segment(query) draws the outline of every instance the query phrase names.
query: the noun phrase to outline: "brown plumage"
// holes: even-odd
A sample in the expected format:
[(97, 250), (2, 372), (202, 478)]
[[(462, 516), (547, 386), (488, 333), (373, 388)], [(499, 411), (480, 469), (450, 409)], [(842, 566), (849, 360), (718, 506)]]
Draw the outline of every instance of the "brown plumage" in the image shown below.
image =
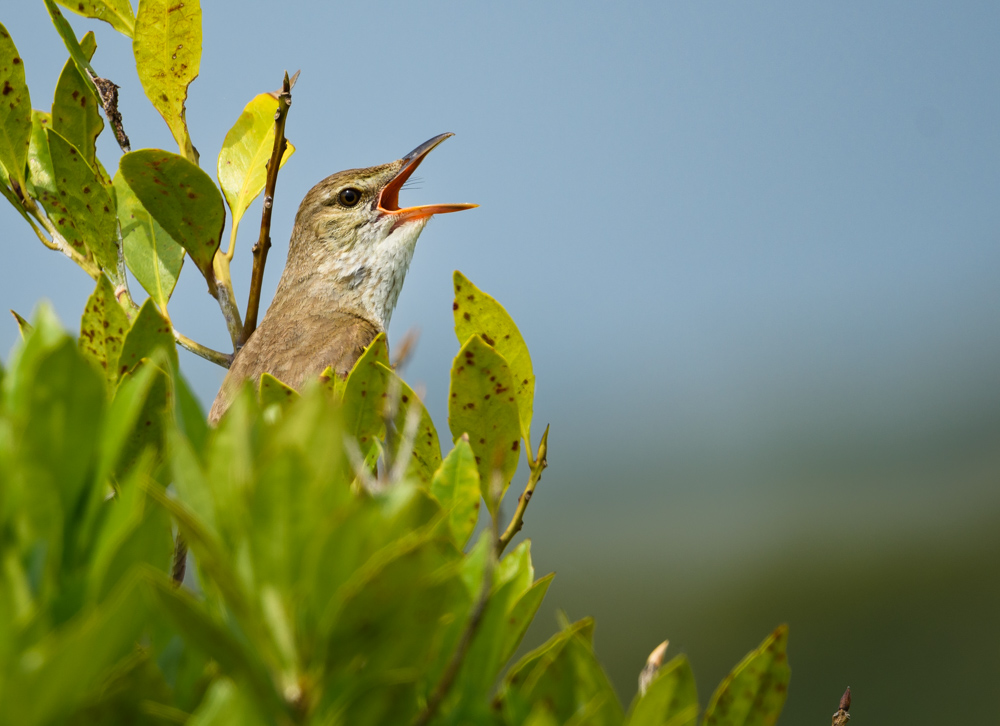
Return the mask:
[(288, 259), (272, 303), (259, 327), (236, 355), (208, 416), (212, 423), (218, 422), (244, 379), (256, 381), (266, 371), (295, 389), (330, 366), (344, 377), (377, 334), (387, 328), (420, 233), (432, 215), (472, 208), (470, 204), (436, 205), (402, 208), (398, 204), (399, 189), (427, 154), (450, 134), (443, 134), (427, 141), (402, 159), (381, 166), (337, 172), (308, 191), (299, 208), (290, 241)]

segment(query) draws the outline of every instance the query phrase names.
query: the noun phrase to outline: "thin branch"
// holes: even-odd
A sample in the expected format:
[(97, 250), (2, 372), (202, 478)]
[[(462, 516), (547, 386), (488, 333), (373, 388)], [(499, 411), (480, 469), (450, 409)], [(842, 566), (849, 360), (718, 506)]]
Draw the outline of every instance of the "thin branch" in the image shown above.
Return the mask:
[(547, 426), (540, 443), (537, 456), (532, 462), (530, 452), (528, 454), (531, 471), (528, 483), (518, 500), (518, 504), (511, 522), (498, 541), (498, 554), (503, 552), (513, 538), (523, 527), (523, 520), (526, 509), (532, 497), (543, 471), (547, 466), (547, 438), (549, 430)]
[(257, 324), (263, 275), (268, 252), (271, 246), (270, 229), (276, 181), (286, 147), (284, 132), (288, 112), (291, 102), (291, 90), (298, 73), (290, 80), (286, 70), (281, 91), (277, 95), (278, 106), (275, 115), (275, 131), (272, 152), (267, 168), (267, 174), (263, 200), (263, 207), (259, 239), (252, 249), (253, 263), (251, 283), (245, 321), (237, 346), (237, 350), (244, 345), (256, 328)]
[(228, 369), (232, 363), (233, 355), (219, 352), (197, 343), (191, 339), (174, 329), (173, 334), (177, 343), (187, 350), (195, 354), (220, 366)]
[(849, 710), (851, 703), (851, 692), (849, 686), (843, 695), (839, 704), (838, 711), (833, 715), (832, 726), (845, 726), (850, 718)]
[(420, 330), (415, 326), (410, 328), (396, 344), (396, 354), (390, 366), (398, 372), (406, 365), (414, 352), (420, 336)]

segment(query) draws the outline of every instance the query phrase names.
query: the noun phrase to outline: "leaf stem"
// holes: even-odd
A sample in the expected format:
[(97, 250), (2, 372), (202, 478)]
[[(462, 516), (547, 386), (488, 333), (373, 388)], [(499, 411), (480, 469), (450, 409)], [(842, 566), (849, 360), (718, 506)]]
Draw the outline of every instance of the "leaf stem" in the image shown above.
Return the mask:
[(532, 461), (529, 449), (528, 457), (531, 470), (528, 482), (522, 494), (519, 498), (517, 507), (511, 521), (503, 534), (498, 540), (498, 555), (502, 553), (516, 534), (522, 529), (524, 515), (531, 498), (544, 470), (547, 466), (547, 438), (549, 430), (547, 426), (540, 443), (537, 456)]
[(275, 131), (272, 152), (267, 168), (267, 174), (263, 200), (263, 206), (259, 239), (252, 249), (253, 263), (251, 283), (245, 321), (236, 346), (237, 350), (244, 345), (256, 328), (257, 324), (263, 275), (268, 252), (271, 246), (270, 233), (271, 220), (276, 183), (282, 157), (287, 146), (284, 131), (288, 112), (291, 102), (291, 91), (294, 81), (290, 79), (286, 70), (281, 91), (277, 94), (278, 106), (275, 115)]
[(233, 356), (228, 354), (213, 350), (196, 342), (174, 329), (173, 334), (177, 343), (187, 350), (218, 365), (225, 368), (229, 368), (231, 364)]
[(218, 250), (213, 258), (212, 274), (214, 285), (210, 285), (210, 293), (216, 298), (224, 317), (232, 342), (235, 351), (242, 347), (241, 338), (243, 330), (243, 325), (233, 289), (230, 270), (229, 258), (223, 253)]
[[(101, 274), (100, 268), (93, 262), (72, 248), (66, 241), (51, 222), (46, 215), (42, 214), (34, 199), (24, 193), (22, 197), (25, 210), (50, 234), (51, 242), (47, 243), (42, 239), (46, 247), (60, 251), (82, 268), (95, 282)], [(43, 236), (39, 234), (40, 240)]]

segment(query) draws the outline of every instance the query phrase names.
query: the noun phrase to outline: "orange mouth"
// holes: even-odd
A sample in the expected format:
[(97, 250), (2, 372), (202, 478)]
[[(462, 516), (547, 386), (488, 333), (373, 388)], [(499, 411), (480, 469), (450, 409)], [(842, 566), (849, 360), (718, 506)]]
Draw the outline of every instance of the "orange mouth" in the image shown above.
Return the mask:
[(437, 136), (420, 145), (403, 158), (404, 165), (394, 178), (384, 186), (379, 196), (378, 209), (381, 213), (393, 215), (396, 219), (396, 226), (403, 223), (428, 218), (436, 214), (455, 212), (475, 208), (477, 204), (449, 204), (427, 205), (403, 208), (399, 207), (398, 199), (400, 190), (405, 183), (427, 155), (438, 145), (453, 134), (447, 133)]

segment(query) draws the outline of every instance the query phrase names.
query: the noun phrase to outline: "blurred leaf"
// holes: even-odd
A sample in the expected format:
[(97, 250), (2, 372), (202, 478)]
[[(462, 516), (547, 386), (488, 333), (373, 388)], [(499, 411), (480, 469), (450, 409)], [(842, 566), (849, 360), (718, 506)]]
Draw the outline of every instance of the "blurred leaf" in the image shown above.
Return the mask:
[[(449, 401), (449, 425), (455, 441), (466, 432), (479, 469), (481, 486), (484, 498), (492, 514), (510, 483), (518, 465), (520, 442), (520, 429), (511, 373), (504, 359), (477, 335), (470, 338), (462, 347), (452, 365)], [(489, 492), (493, 473), (498, 469), (501, 475), (501, 489), (495, 503)]]
[[(271, 94), (260, 94), (249, 102), (234, 125), (226, 135), (218, 160), (217, 171), (219, 181), (232, 214), (231, 242), (235, 241), (240, 220), (250, 204), (265, 188), (268, 161), (273, 150), (275, 129), (275, 117), (278, 101)], [(286, 142), (286, 148), (280, 162), (279, 169), (294, 152), (295, 148), (290, 142)]]
[(504, 358), (511, 372), (518, 409), (522, 437), (527, 445), (531, 445), (530, 430), (535, 382), (529, 351), (519, 330), (511, 317), (499, 302), (473, 285), (460, 271), (454, 271), (455, 299), (453, 305), (456, 334), (461, 345), (474, 335), (478, 335)]
[(118, 378), (118, 361), (129, 324), (126, 314), (117, 301), (114, 288), (105, 276), (101, 275), (93, 292), (87, 302), (81, 321), (81, 330), (79, 344), (81, 351), (100, 367), (109, 385), (113, 387)]
[(244, 726), (266, 726), (270, 722), (261, 716), (259, 706), (245, 697), (244, 693), (230, 679), (222, 678), (214, 682), (199, 707), (187, 722), (187, 726), (229, 726), (233, 724), (240, 724)]
[(140, 417), (147, 411), (147, 402), (152, 393), (159, 395), (163, 389), (162, 371), (155, 366), (141, 366), (132, 374), (123, 376), (118, 386), (107, 417), (105, 427), (100, 439), (99, 453), (98, 480), (103, 481), (121, 466), (124, 461), (131, 455), (132, 445)]
[(354, 365), (344, 386), (343, 401), (343, 409), (346, 432), (357, 440), (362, 452), (369, 452), (373, 440), (385, 438), (384, 408), (387, 389), (387, 381), (379, 366), (389, 366), (389, 361), (385, 333), (379, 333)]
[(184, 250), (147, 211), (119, 171), (115, 176), (114, 185), (126, 264), (138, 281), (163, 312), (167, 311), (167, 305), (178, 279), (184, 260)]
[[(187, 126), (185, 106), (188, 85), (198, 76), (202, 49), (202, 16), (200, 0), (186, 0), (182, 3), (171, 0), (140, 0), (134, 28), (133, 52), (140, 81), (147, 96), (166, 122), (184, 157), (193, 161), (197, 161), (197, 154), (192, 145)], [(140, 192), (139, 197), (156, 217), (148, 201)], [(176, 239), (181, 240), (168, 225), (164, 225)]]
[[(163, 450), (166, 424), (171, 410), (169, 374), (165, 369), (171, 366), (162, 358), (163, 354), (158, 352), (155, 358), (159, 365), (150, 360), (139, 368), (144, 369), (153, 369), (141, 406), (130, 428), (118, 454), (118, 468), (129, 468), (148, 447), (153, 447), (159, 454)], [(124, 374), (123, 385), (126, 379), (136, 375), (139, 371)]]
[(586, 715), (586, 719), (573, 723), (604, 724), (617, 726), (623, 722), (623, 714), (614, 691), (595, 658), (592, 649), (593, 619), (585, 619), (571, 626), (522, 658), (506, 676), (500, 698), (505, 713), (511, 723), (521, 723), (527, 718), (535, 704), (547, 704), (560, 724), (576, 716)]
[(88, 69), (93, 72), (92, 67), (89, 62), (89, 57), (82, 48), (71, 26), (53, 0), (43, 0), (55, 28), (62, 39), (71, 58), (76, 64), (83, 76)]
[(259, 385), (259, 393), (262, 409), (274, 404), (281, 406), (285, 406), (293, 400), (298, 397), (297, 391), (266, 372), (261, 375)]
[(144, 358), (150, 358), (158, 348), (165, 350), (174, 369), (178, 367), (176, 348), (170, 322), (157, 309), (154, 301), (150, 298), (143, 304), (135, 318), (125, 338), (119, 359), (118, 372), (122, 374), (132, 370)]
[(690, 666), (685, 656), (679, 655), (661, 667), (643, 696), (637, 697), (632, 706), (626, 721), (627, 726), (694, 726), (697, 720), (699, 709), (696, 685)]
[(703, 723), (707, 726), (771, 726), (776, 723), (786, 699), (790, 673), (786, 653), (788, 630), (787, 625), (781, 625), (763, 641), (759, 647), (748, 654), (722, 682), (713, 695), (706, 709)]
[(4, 26), (0, 23), (0, 96), (4, 100), (0, 105), (0, 162), (11, 178), (25, 188), (25, 169), (31, 129), (31, 103), (28, 88), (25, 81), (24, 64), (10, 35)]
[(124, 154), (120, 160), (120, 173), (142, 205), (167, 234), (187, 251), (206, 279), (214, 279), (212, 261), (219, 244), (225, 221), (225, 210), (221, 194), (209, 176), (194, 164), (183, 157), (156, 149), (145, 149)]
[(33, 329), (33, 326), (24, 318), (14, 310), (9, 310), (17, 322), (22, 339), (26, 339)]
[(52, 221), (70, 244), (82, 254), (89, 250), (100, 267), (112, 275), (116, 275), (118, 258), (117, 247), (118, 224), (113, 202), (102, 180), (73, 145), (52, 129), (45, 129), (62, 207), (57, 207)]
[[(96, 168), (96, 140), (104, 126), (99, 110), (101, 106), (91, 83), (82, 76), (74, 61), (70, 58), (64, 66), (57, 83), (52, 107), (51, 127), (76, 148), (82, 154), (89, 167)], [(81, 41), (81, 49), (88, 60), (92, 58), (97, 46), (93, 32), (88, 32)]]
[(504, 664), (512, 657), (520, 645), (540, 606), (555, 575), (550, 573), (532, 584), (518, 599), (508, 611), (504, 648), (500, 661)]
[(135, 23), (135, 17), (129, 0), (55, 0), (61, 5), (83, 16), (105, 21), (118, 31), (129, 37), (132, 37)]
[(459, 439), (451, 453), (444, 460), (434, 476), (431, 485), (431, 492), (449, 514), (448, 520), (451, 533), (459, 547), (464, 547), (473, 533), (477, 522), (480, 503), (480, 486), (479, 475), (472, 449), (467, 441)]
[(412, 407), (419, 407), (419, 418), (410, 461), (406, 471), (407, 476), (428, 484), (441, 463), (441, 449), (435, 426), (422, 400), (391, 368), (380, 361), (378, 367), (381, 373), (389, 380), (395, 378), (399, 385), (399, 399), (394, 424), (397, 433), (401, 435), (405, 432), (407, 420)]
[(178, 368), (174, 372), (173, 379), (175, 411), (175, 419), (180, 430), (186, 437), (196, 452), (203, 452), (209, 431), (206, 416), (198, 400)]

